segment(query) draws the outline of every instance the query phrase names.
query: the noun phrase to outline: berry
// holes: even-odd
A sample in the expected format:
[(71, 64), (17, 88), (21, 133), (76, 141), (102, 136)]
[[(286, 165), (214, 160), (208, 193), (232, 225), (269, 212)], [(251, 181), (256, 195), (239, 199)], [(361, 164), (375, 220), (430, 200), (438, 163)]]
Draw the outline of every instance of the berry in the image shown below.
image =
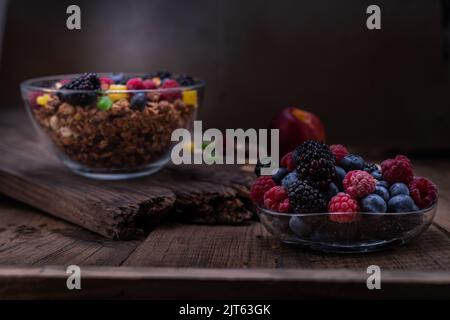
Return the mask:
[(309, 185), (305, 181), (298, 180), (288, 185), (288, 194), (290, 202), (293, 208), (296, 213), (315, 213), (324, 212), (326, 209), (326, 201), (320, 191)]
[(277, 168), (273, 174), (272, 173), (272, 178), (277, 185), (280, 185), (282, 180), (289, 172), (286, 168)]
[(195, 83), (194, 79), (190, 76), (185, 74), (180, 74), (182, 75), (178, 75), (175, 79), (181, 86), (191, 86), (195, 84)]
[(421, 209), (426, 208), (432, 205), (436, 200), (438, 196), (438, 190), (436, 186), (433, 182), (426, 178), (420, 177), (415, 177), (409, 184), (409, 189), (411, 196), (416, 204)]
[(387, 205), (385, 201), (380, 195), (376, 194), (369, 194), (369, 195), (365, 197), (360, 200), (360, 207), (363, 212), (385, 213), (387, 210)]
[(394, 159), (388, 159), (382, 162), (381, 164), (383, 179), (391, 183), (400, 182), (407, 184), (413, 179), (413, 170), (411, 162), (407, 157), (401, 155), (397, 155)]
[(402, 194), (407, 195), (409, 195), (409, 190), (408, 188), (405, 184), (401, 183), (394, 183), (389, 189), (389, 190), (391, 197)]
[[(328, 204), (328, 212), (335, 213), (329, 216), (330, 220), (336, 222), (341, 223), (345, 223), (352, 222), (356, 220), (358, 216), (357, 212), (359, 211), (359, 207), (357, 201), (347, 194), (341, 192), (332, 198)], [(347, 214), (341, 214), (345, 212)]]
[(295, 171), (289, 173), (282, 179), (281, 184), (283, 186), (287, 189), (291, 183), (295, 182), (295, 181), (299, 180), (298, 175), (299, 174)]
[(328, 185), (328, 186), (323, 192), (323, 194), (324, 198), (328, 201), (333, 197), (339, 193), (339, 190), (337, 186), (332, 182)]
[(313, 231), (314, 223), (313, 223), (304, 217), (296, 216), (295, 215), (290, 218), (289, 222), (289, 226), (293, 233), (297, 236), (301, 238), (308, 237)]
[(379, 184), (377, 184), (373, 193), (378, 195), (383, 198), (384, 201), (387, 202), (388, 202), (389, 198), (390, 198), (390, 194), (387, 188)]
[(335, 169), (335, 161), (334, 156), (328, 146), (320, 141), (308, 140), (294, 150), (292, 156), (297, 166), (297, 170), (301, 178), (308, 181), (313, 187), (320, 188), (325, 188), (334, 179), (336, 174)]
[(270, 176), (261, 176), (256, 179), (251, 188), (250, 192), (250, 196), (253, 201), (260, 204), (263, 203), (264, 199), (264, 193), (276, 185), (275, 183)]
[(107, 77), (102, 77), (100, 78), (101, 88), (103, 90), (108, 90), (110, 85), (114, 84), (114, 82), (111, 78)]
[(399, 213), (404, 212), (410, 212), (417, 211), (416, 205), (411, 197), (406, 195), (399, 195), (392, 197), (388, 202), (388, 208), (389, 212)]
[(336, 174), (335, 178), (333, 181), (338, 187), (340, 191), (344, 191), (342, 183), (344, 178), (345, 178), (346, 173), (344, 169), (338, 166), (335, 167)]
[(344, 170), (348, 171), (357, 170), (363, 170), (364, 168), (365, 162), (363, 158), (357, 155), (351, 154), (350, 154), (346, 156), (341, 160), (340, 165)]
[(272, 165), (271, 164), (270, 158), (266, 158), (264, 159), (258, 160), (254, 170), (255, 174), (257, 177), (261, 176), (261, 168), (268, 168)]
[(128, 80), (126, 84), (128, 90), (140, 90), (145, 89), (145, 88), (143, 84), (142, 78), (132, 78)]
[(382, 175), (381, 171), (377, 170), (376, 170), (374, 171), (373, 171), (370, 173), (375, 179), (380, 180), (382, 179)]
[(363, 170), (369, 173), (373, 173), (371, 172), (375, 171), (379, 170), (378, 166), (376, 164), (365, 162)]
[[(181, 92), (178, 90), (169, 90), (166, 92), (162, 92), (161, 95), (161, 99), (164, 100), (172, 101), (177, 99), (181, 97)], [(171, 89), (180, 87), (180, 86), (177, 81), (170, 79), (166, 79), (162, 84), (161, 88), (166, 89)]]
[[(85, 73), (61, 87), (61, 90), (74, 90), (95, 91), (100, 90), (101, 85), (98, 76), (94, 73)], [(85, 92), (79, 93), (63, 92), (59, 92), (58, 95), (61, 101), (67, 102), (73, 105), (78, 105), (83, 106), (91, 104), (97, 99), (97, 92)]]
[(143, 85), (144, 89), (150, 90), (154, 89), (158, 88), (157, 87), (156, 83), (152, 80), (150, 79), (148, 79), (143, 81)]
[(338, 144), (334, 145), (331, 145), (330, 148), (331, 151), (335, 157), (336, 164), (338, 164), (339, 165), (342, 159), (349, 154), (347, 148), (342, 145)]
[(147, 98), (146, 93), (142, 92), (140, 92), (135, 94), (134, 94), (131, 100), (131, 109), (143, 111), (147, 104)]
[(280, 163), (281, 167), (286, 168), (290, 171), (291, 171), (295, 170), (296, 166), (295, 161), (294, 161), (292, 156), (292, 152), (290, 152), (285, 155), (282, 158)]
[(125, 85), (127, 81), (127, 77), (124, 74), (120, 73), (115, 73), (110, 76), (110, 77), (114, 82), (114, 84)]
[(365, 196), (371, 193), (375, 190), (376, 184), (376, 179), (372, 177), (369, 173), (361, 170), (354, 170), (347, 173), (343, 181), (343, 185), (346, 193), (355, 198), (360, 198)]
[(264, 195), (264, 203), (265, 207), (269, 209), (278, 212), (285, 213), (291, 211), (291, 205), (290, 205), (287, 192), (285, 188), (281, 186), (275, 186), (268, 190)]
[(377, 181), (377, 185), (379, 185), (385, 187), (387, 189), (389, 189), (390, 185), (387, 181), (382, 180), (378, 180), (380, 181)]
[(109, 97), (105, 96), (103, 96), (98, 100), (97, 105), (98, 108), (104, 111), (108, 110), (112, 107), (113, 103)]

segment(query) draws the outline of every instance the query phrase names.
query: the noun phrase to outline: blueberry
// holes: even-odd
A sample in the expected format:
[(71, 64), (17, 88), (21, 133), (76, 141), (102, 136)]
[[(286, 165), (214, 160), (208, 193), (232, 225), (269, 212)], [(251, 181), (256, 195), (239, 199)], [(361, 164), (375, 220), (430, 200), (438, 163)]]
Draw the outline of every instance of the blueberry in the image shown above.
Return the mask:
[(363, 170), (364, 168), (365, 162), (363, 158), (357, 155), (350, 154), (345, 157), (341, 160), (340, 165), (343, 169), (347, 171), (358, 170)]
[(389, 212), (401, 213), (402, 212), (410, 212), (415, 211), (415, 204), (411, 197), (407, 195), (400, 194), (391, 198), (388, 203), (388, 208)]
[(110, 77), (114, 82), (116, 84), (126, 84), (127, 80), (127, 76), (126, 78), (125, 75), (121, 73), (115, 73), (110, 76)]
[(283, 179), (289, 172), (286, 168), (279, 168), (277, 169), (276, 169), (272, 176), (272, 180), (278, 185), (280, 185)]
[(377, 184), (378, 185), (385, 187), (387, 189), (389, 189), (390, 184), (386, 181), (382, 180), (380, 181), (378, 181)]
[(339, 192), (339, 190), (337, 186), (336, 186), (332, 181), (328, 186), (323, 192), (323, 194), (327, 201), (328, 201)]
[(134, 94), (131, 100), (131, 108), (135, 110), (141, 110), (141, 111), (146, 107), (147, 103), (147, 98), (146, 93), (141, 92), (139, 93)]
[(281, 184), (282, 186), (287, 189), (290, 184), (298, 180), (298, 175), (296, 171), (294, 171), (289, 173), (282, 179)]
[(389, 190), (391, 195), (391, 197), (398, 195), (410, 195), (408, 187), (403, 183), (394, 183), (390, 188)]
[(312, 224), (306, 222), (304, 217), (295, 216), (291, 216), (289, 223), (289, 226), (292, 231), (297, 237), (302, 238), (308, 237), (312, 232)]
[(369, 195), (361, 199), (360, 204), (361, 209), (363, 212), (367, 212), (384, 213), (387, 211), (387, 205), (385, 201), (382, 197), (377, 194), (369, 194)]
[(342, 167), (336, 166), (335, 168), (336, 172), (336, 176), (335, 177), (334, 182), (341, 192), (342, 190), (343, 192), (343, 187), (342, 182), (345, 177), (346, 173), (346, 172)]
[(390, 193), (389, 193), (388, 189), (383, 186), (378, 184), (375, 189), (373, 193), (378, 195), (382, 197), (385, 202), (388, 202), (390, 197)]
[(374, 170), (376, 171), (372, 171), (371, 174), (375, 179), (380, 180), (382, 179), (382, 173), (378, 170)]

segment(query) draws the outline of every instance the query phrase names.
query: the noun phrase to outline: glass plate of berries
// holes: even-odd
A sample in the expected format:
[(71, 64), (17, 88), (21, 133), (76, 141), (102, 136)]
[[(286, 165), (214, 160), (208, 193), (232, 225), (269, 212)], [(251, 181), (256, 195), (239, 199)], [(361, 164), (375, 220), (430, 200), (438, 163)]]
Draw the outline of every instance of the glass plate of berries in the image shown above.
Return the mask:
[(379, 165), (366, 162), (361, 156), (349, 153), (343, 145), (327, 145), (321, 142), (309, 140), (282, 158), (279, 169), (270, 176), (259, 176), (260, 168), (259, 163), (255, 171), (258, 176), (251, 188), (251, 197), (255, 205), (261, 222), (270, 233), (286, 244), (305, 246), (320, 251), (350, 253), (376, 251), (407, 243), (425, 231), (432, 222), (437, 209), (438, 191), (434, 183), (425, 177), (414, 176), (413, 163), (405, 156), (401, 155), (385, 160)]
[(173, 75), (169, 72), (162, 71), (144, 74), (108, 73), (101, 74), (89, 73), (46, 77), (27, 80), (21, 84), (22, 95), (30, 117), (43, 138), (70, 169), (81, 175), (101, 179), (123, 179), (151, 174), (164, 166), (170, 159), (170, 154), (174, 144), (171, 140), (171, 135), (174, 130), (180, 128), (189, 129), (197, 114), (203, 96), (204, 82), (187, 75)]

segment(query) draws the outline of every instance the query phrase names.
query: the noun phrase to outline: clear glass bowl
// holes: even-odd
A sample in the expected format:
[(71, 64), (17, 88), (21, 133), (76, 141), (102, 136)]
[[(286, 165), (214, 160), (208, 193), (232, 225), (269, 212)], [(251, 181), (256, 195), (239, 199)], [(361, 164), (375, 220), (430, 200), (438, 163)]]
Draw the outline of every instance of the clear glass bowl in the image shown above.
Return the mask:
[(419, 211), (407, 213), (368, 213), (364, 212), (358, 213), (353, 222), (343, 223), (335, 222), (330, 219), (330, 215), (345, 215), (345, 213), (323, 213), (295, 214), (279, 213), (257, 206), (257, 212), (261, 222), (270, 233), (286, 244), (304, 246), (309, 248), (326, 252), (347, 253), (361, 253), (381, 250), (390, 247), (407, 243), (425, 231), (431, 223), (437, 210), (437, 200), (431, 207)]
[[(169, 161), (172, 148), (175, 143), (171, 141), (171, 135), (174, 130), (180, 128), (190, 129), (191, 125), (196, 118), (204, 93), (204, 81), (195, 79), (192, 85), (173, 88), (144, 90), (75, 90), (59, 89), (63, 80), (77, 78), (78, 74), (43, 77), (27, 80), (21, 84), (21, 90), (27, 111), (44, 141), (49, 144), (63, 162), (76, 173), (93, 178), (117, 180), (147, 175), (157, 171)], [(67, 99), (59, 99), (71, 94), (92, 97), (91, 103), (85, 106), (79, 106)], [(131, 98), (138, 93), (147, 97), (147, 105), (142, 108), (131, 108)], [(108, 96), (109, 110), (97, 107), (98, 100)], [(144, 77), (144, 74), (124, 74), (125, 78)], [(99, 77), (110, 77), (114, 74), (98, 74)]]

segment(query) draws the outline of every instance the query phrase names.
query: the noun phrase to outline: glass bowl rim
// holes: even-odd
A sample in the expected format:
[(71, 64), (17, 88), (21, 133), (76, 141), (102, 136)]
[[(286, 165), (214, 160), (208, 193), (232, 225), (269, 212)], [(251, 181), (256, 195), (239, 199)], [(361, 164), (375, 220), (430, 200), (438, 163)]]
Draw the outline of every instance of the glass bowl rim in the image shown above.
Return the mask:
[[(22, 81), (20, 85), (22, 90), (31, 91), (39, 91), (45, 93), (98, 93), (102, 94), (117, 93), (126, 93), (155, 92), (159, 93), (164, 92), (185, 91), (202, 89), (205, 85), (205, 81), (194, 77), (195, 84), (187, 86), (181, 86), (173, 88), (165, 88), (130, 90), (129, 89), (123, 90), (86, 90), (64, 89), (49, 88), (47, 87), (35, 85), (34, 83), (44, 81), (55, 81), (67, 78), (74, 78), (81, 75), (83, 73), (75, 73), (73, 74), (64, 74), (47, 76), (32, 78)], [(130, 72), (126, 73), (118, 72), (100, 72), (96, 74), (100, 77), (105, 76), (117, 73), (117, 74), (132, 75), (136, 77), (145, 76), (145, 73), (134, 73)]]
[[(255, 204), (258, 210), (258, 211), (262, 211), (267, 214), (274, 216), (283, 217), (311, 217), (337, 215), (342, 215), (350, 213), (340, 212), (332, 213), (328, 212), (316, 213), (304, 213), (300, 214), (296, 213), (281, 213), (273, 211), (269, 209), (265, 208), (258, 204)], [(416, 214), (421, 213), (423, 214), (431, 211), (437, 207), (438, 197), (432, 205), (427, 208), (416, 211), (408, 212), (394, 213), (390, 212), (385, 213), (363, 212), (354, 212), (357, 214), (369, 216), (396, 216), (403, 215), (401, 216)]]

